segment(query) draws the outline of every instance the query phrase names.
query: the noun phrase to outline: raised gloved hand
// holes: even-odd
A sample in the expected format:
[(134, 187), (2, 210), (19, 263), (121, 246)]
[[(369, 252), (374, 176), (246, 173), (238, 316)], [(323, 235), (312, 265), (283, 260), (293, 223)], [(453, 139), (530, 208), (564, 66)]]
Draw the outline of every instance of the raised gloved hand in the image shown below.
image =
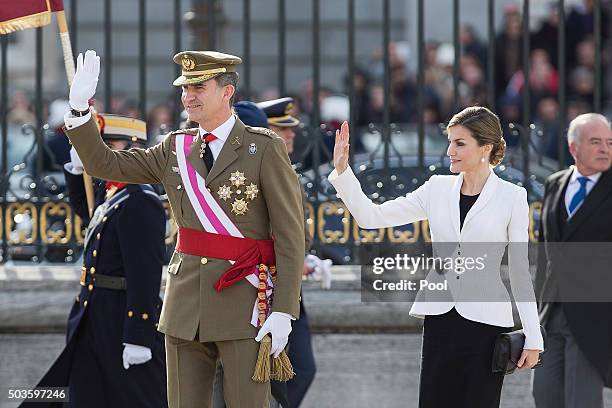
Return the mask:
[(70, 151), (71, 164), (70, 169), (69, 168), (70, 173), (77, 175), (83, 174), (84, 170), (83, 164), (75, 148), (73, 146)]
[(152, 359), (151, 349), (143, 346), (126, 343), (124, 343), (123, 358), (123, 365), (126, 370), (132, 365), (142, 364)]
[(277, 358), (284, 349), (287, 344), (289, 335), (292, 329), (291, 322), (291, 318), (287, 314), (279, 312), (273, 312), (266, 320), (259, 331), (255, 339), (255, 340), (259, 342), (264, 338), (266, 334), (270, 333), (272, 338), (272, 342), (270, 354)]
[(87, 50), (84, 57), (81, 52), (77, 58), (77, 67), (70, 90), (69, 99), (70, 106), (75, 110), (80, 111), (84, 111), (88, 109), (89, 105), (89, 100), (94, 96), (97, 86), (100, 69), (100, 60), (95, 51)]

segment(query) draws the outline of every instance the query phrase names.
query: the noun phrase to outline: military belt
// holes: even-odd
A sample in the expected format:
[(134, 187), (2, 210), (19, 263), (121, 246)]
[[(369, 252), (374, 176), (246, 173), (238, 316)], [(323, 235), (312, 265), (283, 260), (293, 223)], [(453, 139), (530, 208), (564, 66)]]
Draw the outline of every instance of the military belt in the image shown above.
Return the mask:
[(94, 275), (87, 275), (84, 281), (79, 282), (83, 286), (87, 286), (90, 284), (94, 285), (94, 287), (116, 290), (126, 290), (127, 286), (126, 277), (121, 277), (106, 275), (97, 273)]

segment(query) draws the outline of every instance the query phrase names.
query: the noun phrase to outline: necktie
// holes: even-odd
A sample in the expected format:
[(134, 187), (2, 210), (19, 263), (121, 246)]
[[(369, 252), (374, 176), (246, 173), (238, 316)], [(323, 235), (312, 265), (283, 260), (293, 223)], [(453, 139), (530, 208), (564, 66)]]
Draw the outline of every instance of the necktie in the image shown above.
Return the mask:
[(574, 212), (584, 200), (586, 197), (586, 185), (589, 180), (586, 176), (582, 176), (577, 179), (580, 183), (580, 187), (573, 197), (570, 202), (569, 209), (569, 216), (573, 215)]
[(216, 136), (211, 133), (210, 133), (205, 136), (204, 141), (206, 143), (206, 147), (203, 158), (208, 172), (210, 172), (213, 166), (214, 162), (214, 158), (211, 150), (209, 145), (211, 141), (215, 140), (218, 138)]

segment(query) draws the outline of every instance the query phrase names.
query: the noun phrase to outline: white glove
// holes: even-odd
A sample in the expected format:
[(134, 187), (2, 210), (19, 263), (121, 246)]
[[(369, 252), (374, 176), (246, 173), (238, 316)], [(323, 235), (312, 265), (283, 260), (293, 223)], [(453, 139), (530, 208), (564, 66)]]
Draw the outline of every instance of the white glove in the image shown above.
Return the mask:
[(83, 174), (84, 170), (83, 164), (77, 152), (73, 146), (70, 151), (70, 155), (71, 161), (70, 163), (66, 163), (65, 167), (68, 172), (75, 175), (79, 175)]
[(80, 111), (84, 111), (88, 109), (89, 105), (89, 100), (94, 96), (97, 86), (100, 69), (100, 60), (95, 51), (87, 50), (84, 59), (81, 52), (77, 58), (77, 67), (70, 90), (69, 99), (70, 106), (74, 109)]
[(124, 343), (123, 358), (123, 365), (126, 370), (132, 365), (142, 364), (152, 359), (151, 349), (143, 346), (126, 343)]
[(328, 259), (323, 260), (314, 255), (310, 254), (305, 257), (305, 263), (308, 267), (312, 269), (311, 273), (307, 275), (307, 279), (316, 281), (320, 281), (323, 289), (331, 289), (332, 273), (332, 261)]
[(264, 338), (266, 334), (270, 333), (272, 337), (272, 345), (270, 354), (277, 358), (284, 349), (288, 342), (289, 335), (292, 329), (291, 322), (291, 318), (287, 314), (279, 312), (273, 312), (266, 320), (259, 331), (255, 340), (259, 342)]

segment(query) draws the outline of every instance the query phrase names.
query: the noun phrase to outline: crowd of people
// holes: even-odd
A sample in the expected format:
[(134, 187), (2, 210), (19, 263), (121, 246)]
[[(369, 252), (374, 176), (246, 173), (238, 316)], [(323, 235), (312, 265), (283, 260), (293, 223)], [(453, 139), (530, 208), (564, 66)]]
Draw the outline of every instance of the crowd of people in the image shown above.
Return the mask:
[[(455, 100), (453, 81), (454, 47), (450, 42), (427, 41), (425, 46), (424, 89), (424, 120), (427, 126), (446, 122), (457, 109), (475, 105), (490, 106), (488, 98), (488, 44), (471, 24), (460, 27), (459, 83), (457, 99)], [(559, 21), (558, 5), (551, 2), (548, 12), (530, 33), (529, 74), (529, 99), (528, 120), (536, 125), (533, 144), (541, 155), (558, 160), (558, 144), (563, 132), (559, 118), (559, 90), (560, 86), (558, 37)], [(520, 136), (509, 127), (509, 123), (522, 123), (524, 112), (522, 91), (525, 85), (525, 75), (522, 68), (522, 51), (523, 41), (521, 9), (512, 2), (504, 7), (503, 21), (495, 36), (494, 97), (495, 109), (499, 114), (509, 148), (519, 145)], [(359, 61), (352, 78), (345, 77), (343, 85), (321, 84), (319, 93), (320, 119), (334, 131), (343, 120), (348, 120), (349, 104), (347, 96), (352, 85), (354, 96), (355, 127), (360, 128), (371, 124), (378, 125), (384, 123), (384, 65), (382, 49), (377, 49), (367, 61)], [(592, 0), (584, 0), (581, 4), (573, 6), (566, 12), (565, 31), (566, 112), (565, 123), (569, 123), (577, 115), (594, 110), (595, 66), (594, 9)], [(418, 65), (414, 57), (416, 53), (404, 41), (389, 44), (390, 90), (390, 123), (413, 124), (417, 122)], [(118, 93), (111, 98), (111, 106), (107, 110), (100, 99), (96, 101), (98, 111), (146, 119), (150, 145), (159, 142), (163, 134), (180, 122), (180, 109), (172, 97), (154, 105), (143, 116), (137, 101)], [(602, 42), (601, 55), (602, 76), (601, 91), (603, 110), (611, 108), (612, 96), (608, 90), (610, 58), (609, 48), (611, 35), (609, 13), (604, 1), (601, 17)], [(35, 108), (24, 91), (13, 92), (7, 120), (10, 125), (19, 126), (25, 123), (36, 125)], [(298, 90), (288, 93), (295, 100), (293, 114), (305, 124), (311, 123), (313, 104), (313, 81), (307, 78)], [(65, 104), (66, 102), (43, 103), (43, 113), (52, 129), (61, 126), (61, 116), (53, 115), (53, 104)], [(67, 145), (51, 140), (51, 150), (56, 154), (58, 166), (66, 161)], [(256, 101), (278, 97), (275, 89), (264, 89), (247, 99)], [(239, 94), (238, 100), (247, 98)], [(330, 137), (329, 150), (333, 142)]]

